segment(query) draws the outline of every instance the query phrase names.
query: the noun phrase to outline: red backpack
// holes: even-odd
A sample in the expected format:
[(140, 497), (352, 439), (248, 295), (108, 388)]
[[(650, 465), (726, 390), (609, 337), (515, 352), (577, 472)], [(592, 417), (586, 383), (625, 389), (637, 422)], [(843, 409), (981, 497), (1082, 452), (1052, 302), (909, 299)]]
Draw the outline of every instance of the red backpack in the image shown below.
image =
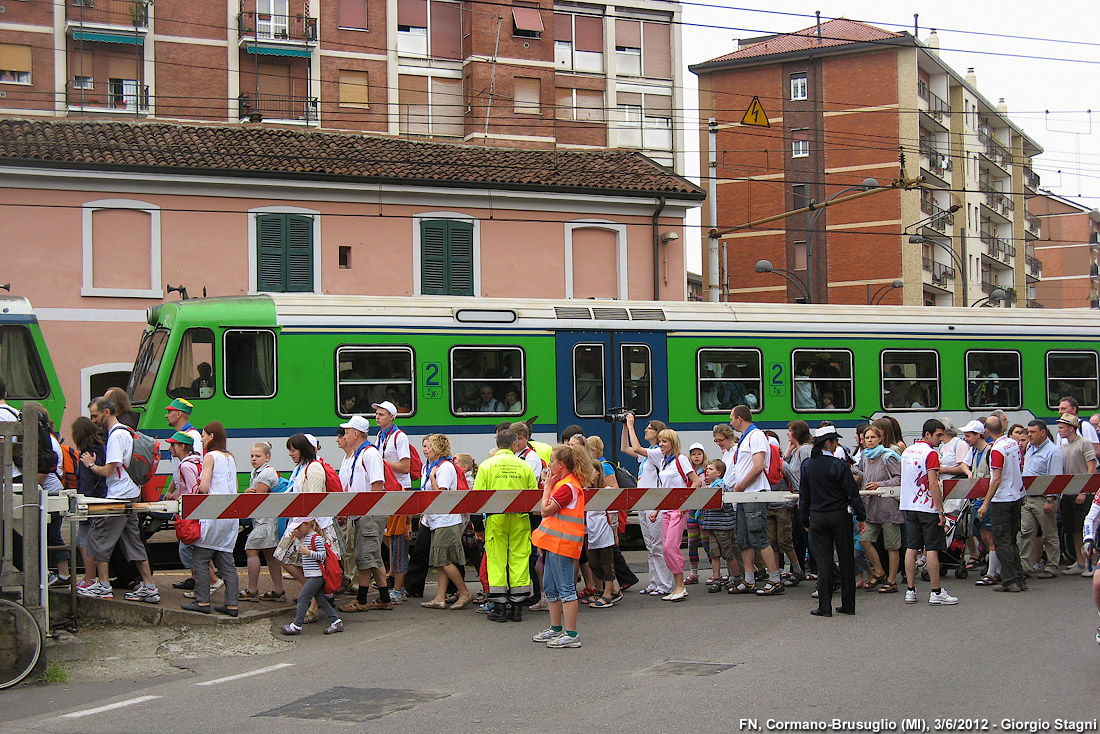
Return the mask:
[[(418, 451), (413, 443), (409, 441), (410, 457), (410, 464), (409, 475), (412, 480), (418, 480), (422, 479), (423, 465), (422, 459)], [(406, 435), (402, 430), (398, 428), (391, 434), (386, 439), (380, 450), (384, 451), (386, 442), (387, 444), (390, 437), (399, 434)]]
[(326, 594), (330, 595), (336, 593), (342, 585), (343, 577), (341, 562), (338, 554), (334, 553), (330, 545), (319, 535), (314, 535), (314, 540), (311, 541), (311, 546), (316, 552), (316, 539), (321, 539), (325, 549), (326, 554), (321, 568), (324, 581), (324, 589)]
[(465, 470), (455, 462), (452, 457), (450, 460), (457, 474), (457, 479), (456, 490), (461, 491), (468, 491), (470, 488), (466, 477)]
[(326, 492), (340, 492), (344, 490), (338, 472), (330, 464), (319, 458), (314, 460), (315, 463), (320, 463), (324, 469), (325, 477), (325, 488)]
[(769, 485), (775, 485), (784, 479), (783, 461), (780, 448), (769, 441), (770, 453), (766, 462), (766, 475)]
[(55, 436), (59, 443), (62, 453), (62, 465), (63, 469), (60, 477), (62, 484), (65, 489), (74, 489), (78, 488), (77, 469), (80, 463), (78, 453), (74, 447), (64, 443), (64, 440), (59, 436)]
[[(383, 491), (404, 491), (405, 488), (400, 483), (391, 467), (383, 459), (384, 481), (384, 486)], [(369, 447), (378, 450), (376, 446), (368, 442), (364, 442), (356, 451), (353, 460), (351, 472), (349, 479), (349, 487), (351, 486), (356, 468), (358, 464), (358, 459), (361, 452)]]

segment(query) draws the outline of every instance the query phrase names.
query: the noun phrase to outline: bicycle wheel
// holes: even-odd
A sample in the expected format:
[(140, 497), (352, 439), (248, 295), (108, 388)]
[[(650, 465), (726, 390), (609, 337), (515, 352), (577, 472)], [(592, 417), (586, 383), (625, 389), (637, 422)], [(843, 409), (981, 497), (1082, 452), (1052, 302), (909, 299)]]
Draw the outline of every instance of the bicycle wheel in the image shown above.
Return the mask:
[(41, 631), (35, 619), (23, 606), (8, 600), (0, 599), (0, 689), (4, 689), (18, 684), (32, 671), (39, 659), (42, 647)]

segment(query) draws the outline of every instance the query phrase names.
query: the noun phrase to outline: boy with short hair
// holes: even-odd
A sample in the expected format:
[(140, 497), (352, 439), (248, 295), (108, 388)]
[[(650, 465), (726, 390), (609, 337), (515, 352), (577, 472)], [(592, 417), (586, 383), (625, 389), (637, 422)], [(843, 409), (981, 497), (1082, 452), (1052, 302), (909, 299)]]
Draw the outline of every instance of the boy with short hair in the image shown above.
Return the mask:
[[(734, 504), (723, 503), (720, 508), (703, 510), (700, 527), (710, 533), (710, 558), (712, 569), (712, 575), (708, 582), (708, 593), (719, 593), (729, 584), (735, 585), (742, 581), (739, 554), (735, 539), (736, 519)], [(720, 458), (708, 462), (703, 476), (708, 486), (725, 491), (726, 487), (723, 480), (727, 467)], [(728, 574), (725, 578), (720, 573), (721, 559), (725, 559)]]

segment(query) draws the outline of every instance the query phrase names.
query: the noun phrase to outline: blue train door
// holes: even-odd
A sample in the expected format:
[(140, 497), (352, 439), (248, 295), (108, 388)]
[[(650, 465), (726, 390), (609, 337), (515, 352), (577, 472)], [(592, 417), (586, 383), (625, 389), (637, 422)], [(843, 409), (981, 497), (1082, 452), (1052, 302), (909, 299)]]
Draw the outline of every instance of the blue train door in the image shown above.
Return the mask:
[(643, 427), (645, 419), (654, 418), (667, 422), (668, 412), (667, 352), (664, 332), (559, 331), (556, 336), (558, 371), (558, 431), (571, 424), (580, 425), (586, 435), (598, 435), (604, 440), (606, 458), (617, 456), (622, 424), (610, 420), (632, 409)]

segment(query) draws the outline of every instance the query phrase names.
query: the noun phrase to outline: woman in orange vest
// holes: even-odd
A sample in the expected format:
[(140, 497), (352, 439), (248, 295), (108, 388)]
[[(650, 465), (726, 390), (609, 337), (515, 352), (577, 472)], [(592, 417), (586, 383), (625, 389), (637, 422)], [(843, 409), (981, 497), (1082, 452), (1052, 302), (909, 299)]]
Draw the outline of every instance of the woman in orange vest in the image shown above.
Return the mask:
[(587, 448), (560, 444), (553, 449), (549, 469), (549, 481), (545, 481), (540, 507), (543, 520), (532, 536), (532, 544), (545, 551), (544, 572), (544, 590), (549, 602), (551, 626), (531, 639), (553, 648), (577, 648), (581, 646), (577, 633), (578, 597), (575, 584), (576, 564), (580, 557), (585, 535), (585, 504), (584, 487), (595, 487), (598, 475)]

